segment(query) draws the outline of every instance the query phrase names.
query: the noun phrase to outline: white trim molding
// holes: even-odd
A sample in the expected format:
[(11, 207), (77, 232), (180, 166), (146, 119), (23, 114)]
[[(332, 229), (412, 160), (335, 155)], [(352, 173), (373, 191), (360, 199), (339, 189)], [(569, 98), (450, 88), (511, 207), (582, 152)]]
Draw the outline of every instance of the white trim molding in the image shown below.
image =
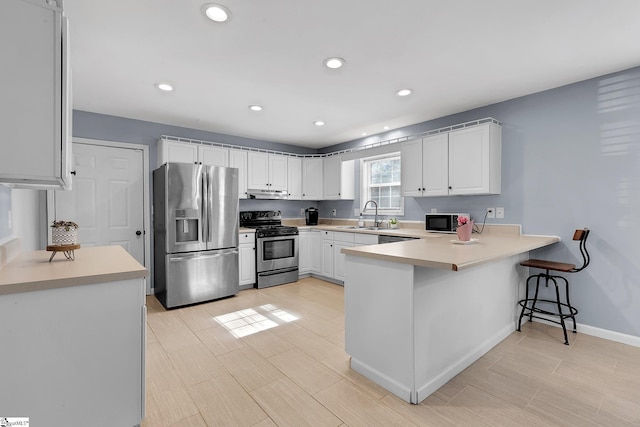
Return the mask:
[[(579, 323), (576, 323), (576, 329), (578, 333), (593, 336), (636, 347), (640, 347), (640, 337), (600, 328)], [(556, 327), (561, 329), (561, 326), (557, 324), (548, 322), (543, 319), (532, 319), (538, 323), (542, 323)], [(571, 329), (568, 325), (572, 324), (571, 320), (567, 320), (567, 332), (571, 334)], [(555, 320), (555, 317), (549, 315), (549, 320)], [(538, 315), (542, 318), (546, 316)]]

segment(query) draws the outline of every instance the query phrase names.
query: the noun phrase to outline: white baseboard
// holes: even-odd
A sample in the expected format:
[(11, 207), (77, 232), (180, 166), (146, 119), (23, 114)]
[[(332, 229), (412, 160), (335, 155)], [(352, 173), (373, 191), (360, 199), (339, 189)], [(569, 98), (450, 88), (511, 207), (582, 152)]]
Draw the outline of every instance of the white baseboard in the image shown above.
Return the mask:
[(368, 365), (352, 357), (350, 363), (350, 368), (366, 377), (384, 388), (403, 400), (408, 403), (414, 403), (411, 389), (405, 385), (400, 383)]
[[(612, 341), (637, 347), (640, 347), (640, 337), (632, 335), (617, 332), (579, 323), (576, 323), (577, 332), (580, 333), (605, 339)], [(551, 325), (555, 327), (561, 328), (561, 325), (545, 322), (544, 319), (533, 319), (534, 321)], [(572, 329), (568, 325), (572, 325), (572, 320), (566, 320), (568, 332)], [(555, 320), (554, 316), (548, 316), (550, 320)], [(543, 315), (538, 315), (539, 317), (546, 317)]]

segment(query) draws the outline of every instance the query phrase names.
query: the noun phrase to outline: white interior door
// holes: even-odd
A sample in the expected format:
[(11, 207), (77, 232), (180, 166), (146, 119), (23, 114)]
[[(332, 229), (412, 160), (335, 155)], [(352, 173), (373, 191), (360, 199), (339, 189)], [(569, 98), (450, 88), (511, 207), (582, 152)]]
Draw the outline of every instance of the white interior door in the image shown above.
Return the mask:
[(55, 219), (75, 221), (79, 226), (78, 239), (81, 246), (121, 245), (143, 265), (145, 265), (144, 242), (144, 197), (143, 154), (142, 150), (78, 143), (73, 143), (73, 169), (75, 173), (71, 191), (55, 191)]

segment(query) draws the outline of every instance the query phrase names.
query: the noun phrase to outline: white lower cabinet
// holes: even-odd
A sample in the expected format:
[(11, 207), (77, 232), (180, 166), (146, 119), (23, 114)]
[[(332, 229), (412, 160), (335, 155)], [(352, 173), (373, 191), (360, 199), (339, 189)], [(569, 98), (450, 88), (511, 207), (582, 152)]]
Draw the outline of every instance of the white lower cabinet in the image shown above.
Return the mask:
[(341, 252), (341, 248), (354, 247), (355, 233), (336, 232), (334, 233), (333, 250), (333, 278), (342, 282), (344, 282), (346, 275), (346, 255)]
[(239, 269), (240, 289), (252, 288), (256, 280), (256, 266), (255, 243), (255, 233), (240, 233), (239, 238)]
[(340, 251), (344, 248), (362, 245), (372, 245), (378, 243), (378, 236), (373, 234), (366, 234), (342, 232), (337, 232), (322, 230), (300, 230), (300, 246), (299, 250), (300, 258), (300, 274), (310, 274), (327, 279), (331, 279), (337, 283), (343, 283), (346, 277), (346, 256)]
[(310, 240), (309, 244), (310, 248), (311, 270), (312, 273), (320, 274), (321, 270), (321, 244), (322, 240), (321, 237), (321, 233), (318, 229), (310, 232)]
[(298, 246), (299, 260), (299, 274), (307, 274), (311, 273), (311, 235), (311, 230), (299, 230)]
[[(0, 295), (0, 341), (3, 347), (0, 375), (2, 382), (0, 389), (0, 415), (25, 416), (37, 425), (53, 427), (70, 426), (128, 426), (141, 425), (145, 409), (145, 343), (146, 325), (145, 280), (141, 278), (75, 286), (70, 283), (66, 286), (29, 292)], [(53, 262), (63, 266), (64, 261), (58, 259)], [(9, 425), (0, 421), (1, 426)]]
[(354, 246), (369, 245), (374, 245), (378, 244), (378, 237), (380, 237), (376, 234), (365, 234), (355, 233), (354, 240)]
[(321, 234), (322, 238), (321, 245), (321, 269), (320, 273), (321, 275), (329, 278), (333, 278), (334, 274), (334, 260), (333, 237), (334, 232), (328, 231), (322, 231)]
[(320, 275), (322, 270), (321, 259), (322, 242), (320, 230), (314, 230), (304, 229), (299, 231), (299, 274), (304, 275), (311, 274)]

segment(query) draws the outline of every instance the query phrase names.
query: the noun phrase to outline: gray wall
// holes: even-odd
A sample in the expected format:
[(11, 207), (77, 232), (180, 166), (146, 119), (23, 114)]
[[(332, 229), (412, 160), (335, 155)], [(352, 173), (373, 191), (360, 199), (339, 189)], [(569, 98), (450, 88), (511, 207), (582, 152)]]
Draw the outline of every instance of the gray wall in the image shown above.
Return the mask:
[[(589, 269), (572, 276), (572, 301), (580, 310), (579, 323), (640, 337), (640, 260), (637, 247), (640, 235), (633, 219), (640, 209), (640, 67), (630, 70), (418, 124), (389, 133), (326, 148), (322, 152), (364, 144), (490, 116), (503, 122), (502, 194), (494, 196), (467, 196), (406, 199), (404, 220), (422, 220), (424, 212), (436, 207), (440, 211), (468, 211), (477, 219), (484, 214), (486, 207), (505, 207), (505, 219), (492, 222), (522, 223), (524, 233), (560, 235), (563, 241), (553, 247), (535, 252), (535, 256), (579, 263), (579, 254), (571, 236), (576, 228), (589, 227), (592, 231), (589, 244), (593, 260)], [(155, 167), (155, 142), (161, 134), (302, 153), (315, 151), (276, 144), (201, 131), (83, 112), (74, 112), (74, 136), (146, 144), (151, 146), (151, 167)], [(361, 200), (334, 202), (287, 202), (241, 201), (241, 209), (282, 209), (285, 217), (300, 217), (300, 208), (317, 205), (323, 217), (329, 217), (330, 209), (337, 208), (339, 217), (353, 218), (353, 209), (361, 207)], [(10, 234), (6, 227), (6, 214), (10, 206), (8, 190), (0, 188), (0, 239)]]
[[(412, 126), (392, 135), (396, 137), (490, 116), (503, 122), (502, 194), (495, 196), (466, 196), (406, 199), (404, 219), (419, 220), (433, 207), (441, 211), (468, 211), (477, 219), (483, 217), (486, 207), (505, 207), (505, 219), (491, 222), (522, 223), (524, 233), (560, 235), (563, 241), (553, 247), (535, 252), (534, 256), (580, 263), (579, 252), (571, 237), (576, 228), (588, 227), (592, 230), (588, 243), (593, 260), (589, 268), (570, 277), (572, 284), (572, 301), (580, 310), (579, 323), (640, 337), (640, 233), (634, 219), (640, 211), (640, 67), (626, 71), (570, 85)], [(320, 216), (327, 217), (331, 208), (337, 208), (340, 215), (353, 217), (353, 209), (362, 205), (361, 201), (319, 202)], [(322, 152), (329, 152), (391, 138), (388, 133), (374, 137), (325, 148)]]

